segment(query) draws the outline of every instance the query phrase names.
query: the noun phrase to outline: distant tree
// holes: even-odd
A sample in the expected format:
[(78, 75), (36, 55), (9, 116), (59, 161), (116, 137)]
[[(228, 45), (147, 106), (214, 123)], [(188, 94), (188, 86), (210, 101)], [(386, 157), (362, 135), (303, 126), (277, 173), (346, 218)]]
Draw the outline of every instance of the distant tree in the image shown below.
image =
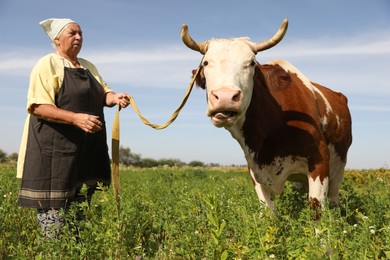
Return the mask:
[(13, 161), (17, 161), (18, 159), (18, 153), (13, 153), (9, 155), (8, 158), (9, 160)]
[(220, 167), (220, 164), (216, 163), (210, 163), (209, 166), (214, 167)]
[(191, 161), (189, 164), (189, 166), (196, 167), (204, 167), (205, 165), (203, 162), (199, 161)]
[(0, 149), (0, 161), (1, 163), (6, 161), (7, 159), (7, 155), (4, 151)]
[(139, 166), (147, 168), (156, 167), (159, 165), (158, 161), (154, 159), (150, 158), (144, 158), (146, 159), (142, 159), (142, 162), (140, 166), (139, 164)]
[(184, 163), (178, 159), (161, 159), (159, 160), (158, 161), (158, 165), (161, 166), (171, 166), (169, 167), (178, 166), (182, 166), (186, 163)]
[(127, 165), (131, 165), (138, 166), (142, 160), (140, 154), (136, 154), (132, 153), (131, 152), (130, 148), (125, 147), (127, 148), (121, 146), (119, 150), (119, 162), (122, 164)]

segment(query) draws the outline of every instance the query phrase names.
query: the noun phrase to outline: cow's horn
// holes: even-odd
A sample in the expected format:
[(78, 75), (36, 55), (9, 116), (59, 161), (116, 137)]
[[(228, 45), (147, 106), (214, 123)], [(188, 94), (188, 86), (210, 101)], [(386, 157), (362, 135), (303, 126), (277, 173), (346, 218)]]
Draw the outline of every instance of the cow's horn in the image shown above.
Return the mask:
[(286, 19), (284, 19), (281, 26), (275, 35), (271, 38), (262, 42), (254, 44), (251, 46), (253, 51), (255, 54), (261, 51), (271, 48), (279, 43), (283, 38), (287, 30), (288, 26), (288, 20)]
[(197, 51), (204, 55), (205, 54), (207, 50), (207, 46), (208, 42), (207, 41), (199, 43), (198, 43), (191, 38), (188, 31), (188, 26), (185, 24), (183, 24), (181, 28), (181, 36), (182, 40), (186, 46), (193, 50)]

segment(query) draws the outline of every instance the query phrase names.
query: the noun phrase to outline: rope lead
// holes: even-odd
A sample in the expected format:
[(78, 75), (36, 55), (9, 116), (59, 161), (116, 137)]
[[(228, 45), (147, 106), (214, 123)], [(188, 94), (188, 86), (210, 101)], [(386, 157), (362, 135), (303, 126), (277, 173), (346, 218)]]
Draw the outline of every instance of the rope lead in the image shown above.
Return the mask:
[[(114, 119), (112, 130), (112, 179), (114, 194), (116, 201), (117, 211), (118, 209), (118, 216), (120, 212), (120, 187), (119, 164), (120, 130), (119, 112), (121, 108), (119, 105)], [(162, 125), (150, 123), (149, 120), (144, 117), (140, 111), (133, 97), (129, 95), (130, 104), (141, 120), (144, 124), (153, 128), (159, 130), (163, 129), (167, 127), (175, 120), (186, 103), (188, 99), (193, 88), (194, 83), (199, 72), (201, 68), (200, 64), (198, 68), (193, 76), (188, 88), (179, 106), (173, 113), (168, 121)]]

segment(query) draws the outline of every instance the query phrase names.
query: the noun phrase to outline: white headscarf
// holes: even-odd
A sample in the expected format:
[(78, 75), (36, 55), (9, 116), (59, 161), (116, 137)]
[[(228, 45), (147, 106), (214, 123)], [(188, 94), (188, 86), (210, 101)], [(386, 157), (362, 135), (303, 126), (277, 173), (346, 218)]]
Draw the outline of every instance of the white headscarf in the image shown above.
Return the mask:
[(77, 23), (72, 20), (67, 18), (51, 18), (40, 22), (39, 24), (40, 24), (47, 34), (48, 35), (52, 42), (54, 42), (54, 40), (60, 33), (64, 27), (70, 23)]

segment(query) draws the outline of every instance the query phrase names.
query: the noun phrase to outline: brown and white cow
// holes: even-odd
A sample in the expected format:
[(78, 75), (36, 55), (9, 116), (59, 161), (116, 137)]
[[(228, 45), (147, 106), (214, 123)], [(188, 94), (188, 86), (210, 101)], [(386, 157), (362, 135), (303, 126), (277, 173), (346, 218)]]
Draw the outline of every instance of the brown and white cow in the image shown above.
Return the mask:
[(271, 194), (280, 194), (284, 187), (286, 180), (300, 181), (308, 186), (308, 195), (314, 208), (328, 197), (331, 204), (338, 204), (340, 187), (346, 162), (348, 149), (352, 142), (351, 125), (351, 118), (347, 104), (347, 98), (343, 95), (311, 81), (287, 61), (275, 60), (261, 66), (256, 60), (256, 54), (274, 46), (282, 40), (287, 29), (288, 21), (284, 20), (278, 32), (271, 39), (258, 43), (249, 42), (249, 38), (213, 39), (199, 43), (190, 38), (187, 25), (182, 25), (181, 34), (183, 42), (190, 48), (204, 55), (201, 66), (201, 70), (196, 80), (198, 86), (206, 90), (207, 98), (207, 114), (215, 126), (226, 128), (238, 142), (243, 150), (256, 191), (260, 200), (274, 210)]

